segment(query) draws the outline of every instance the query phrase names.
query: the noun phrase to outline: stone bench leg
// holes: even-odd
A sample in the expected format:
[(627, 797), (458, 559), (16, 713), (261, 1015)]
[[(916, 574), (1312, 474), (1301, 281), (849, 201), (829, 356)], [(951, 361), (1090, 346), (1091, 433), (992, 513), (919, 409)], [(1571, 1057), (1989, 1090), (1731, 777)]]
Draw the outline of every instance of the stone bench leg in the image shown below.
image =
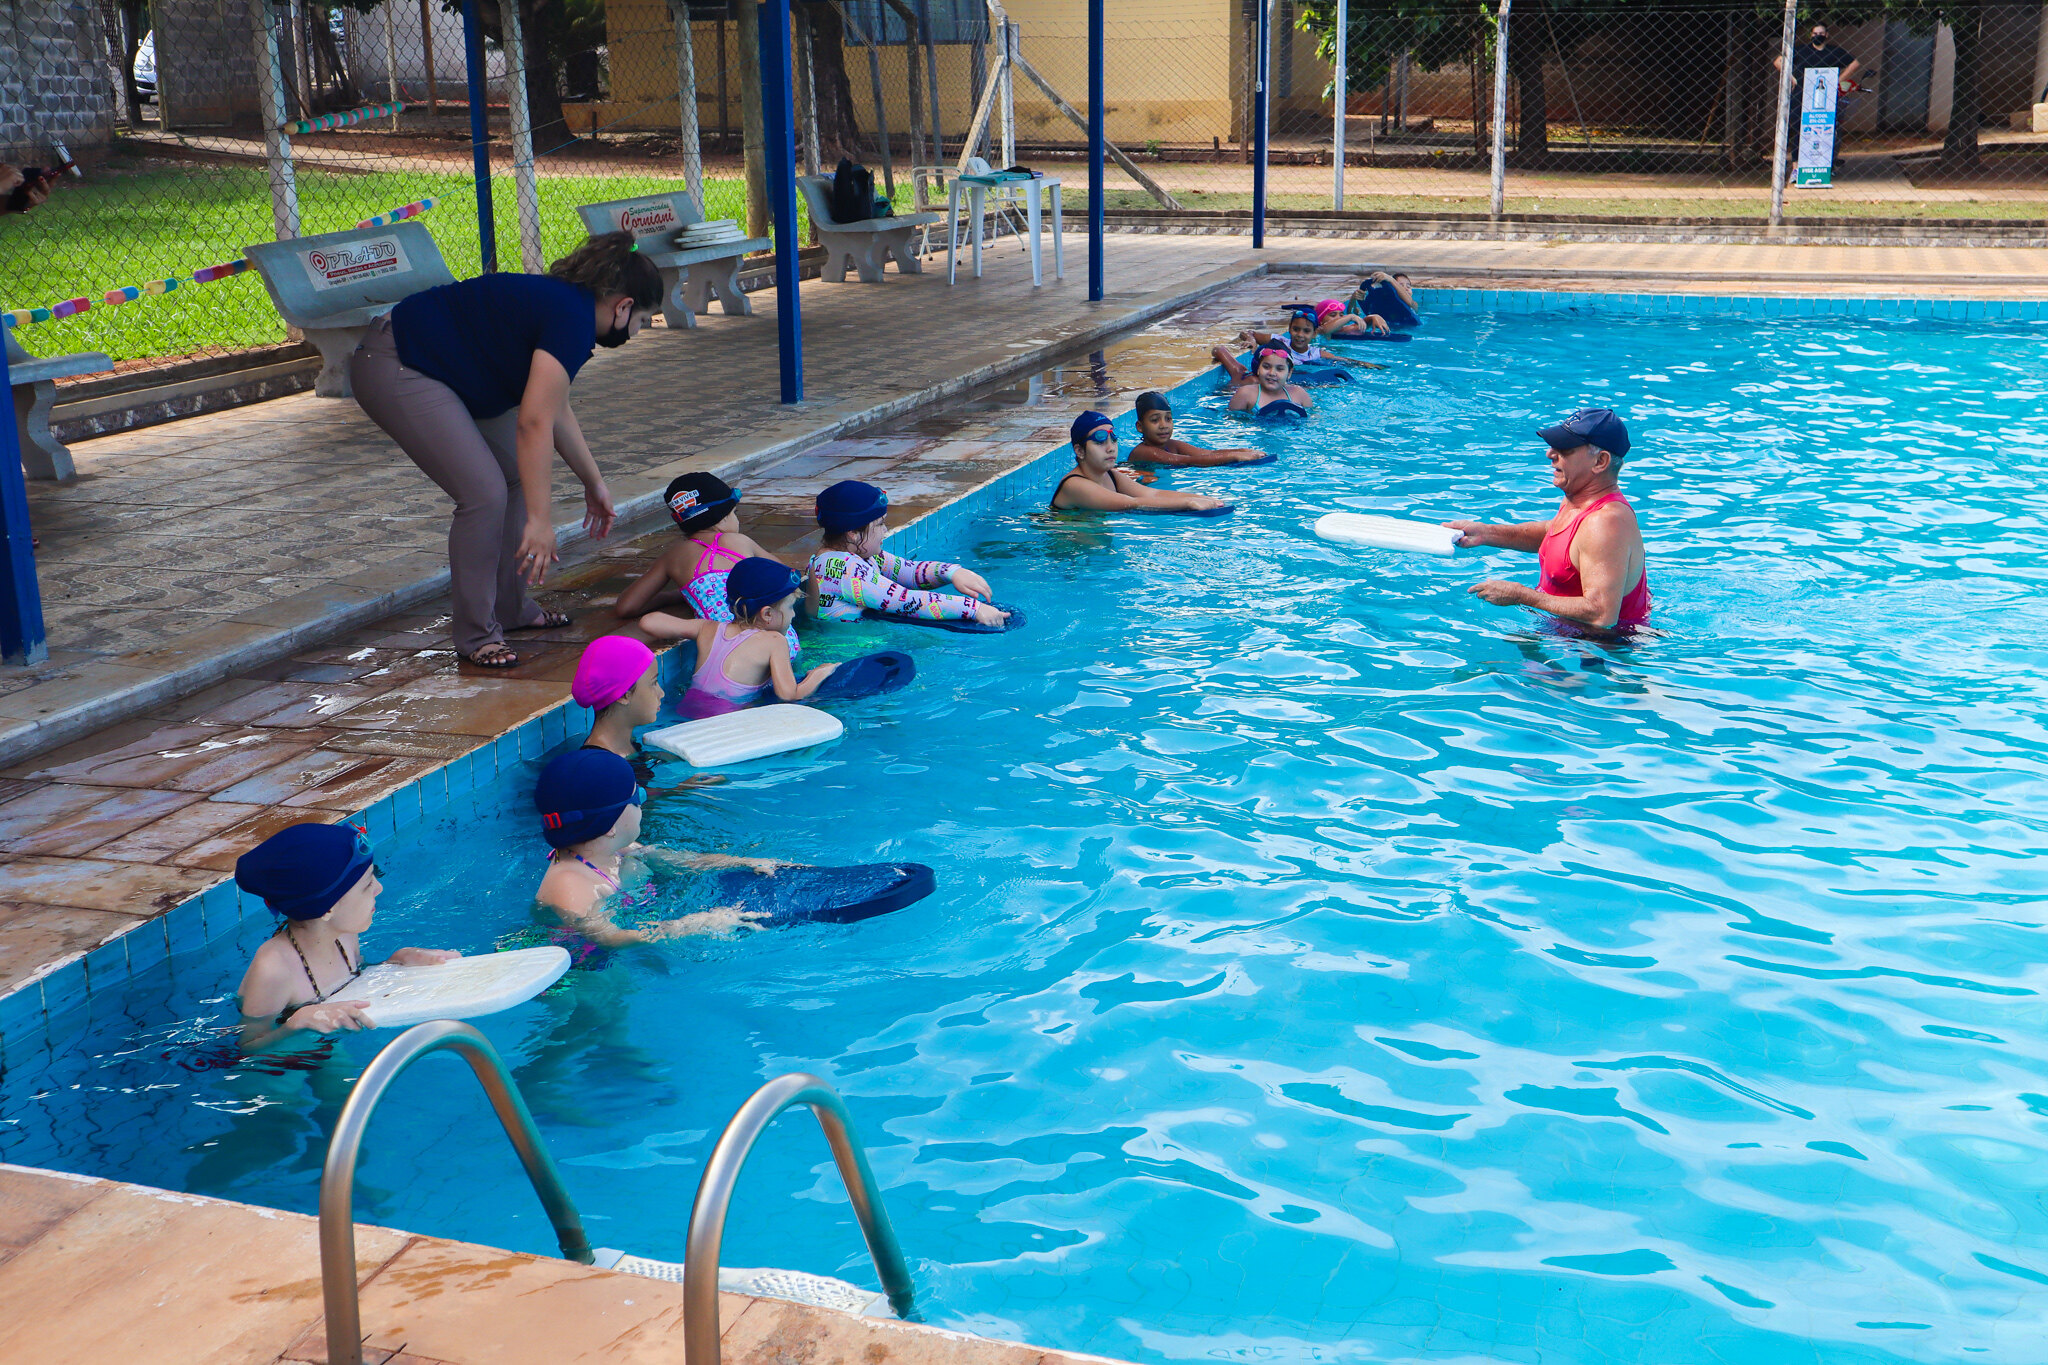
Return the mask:
[(712, 298), (717, 298), (724, 313), (729, 316), (748, 316), (753, 312), (750, 300), (739, 286), (738, 275), (741, 257), (728, 257), (688, 266), (688, 298), (695, 311), (709, 313)]
[(878, 274), (883, 257), (894, 259), (901, 274), (914, 274), (923, 273), (921, 259), (910, 247), (911, 238), (916, 231), (915, 227), (901, 229), (878, 235), (880, 250), (877, 254), (877, 270)]
[(844, 282), (848, 268), (852, 267), (860, 271), (862, 280), (867, 278), (867, 267), (864, 256), (864, 243), (857, 241), (854, 234), (849, 234), (820, 230), (818, 236), (826, 251), (826, 259), (821, 269), (821, 279), (834, 283)]
[(75, 468), (69, 449), (52, 435), (48, 424), (56, 389), (54, 381), (44, 380), (27, 384), (13, 385), (12, 392), (23, 470), (28, 478), (69, 482), (76, 478)]
[(367, 325), (335, 328), (304, 328), (305, 339), (318, 350), (322, 358), (322, 365), (314, 383), (314, 391), (318, 396), (345, 398), (353, 396), (350, 368), (350, 359), (367, 329)]
[(664, 267), (659, 270), (663, 288), (662, 315), (667, 326), (672, 329), (696, 327), (695, 313), (701, 309), (688, 295), (689, 276), (686, 268)]

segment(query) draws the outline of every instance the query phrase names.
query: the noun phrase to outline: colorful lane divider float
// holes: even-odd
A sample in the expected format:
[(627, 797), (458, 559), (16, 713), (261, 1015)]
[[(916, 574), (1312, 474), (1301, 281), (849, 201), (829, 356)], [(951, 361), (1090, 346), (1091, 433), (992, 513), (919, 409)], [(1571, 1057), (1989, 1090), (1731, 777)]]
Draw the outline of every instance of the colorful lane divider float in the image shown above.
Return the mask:
[(403, 101), (394, 101), (343, 112), (325, 114), (312, 119), (294, 121), (281, 126), (280, 131), (290, 136), (295, 136), (353, 125), (362, 121), (393, 116), (407, 108)]
[[(247, 258), (202, 267), (187, 277), (171, 277), (108, 290), (97, 300), (102, 306), (113, 307), (145, 297), (170, 293), (188, 284), (205, 284), (247, 272), (251, 267)], [(11, 328), (64, 319), (89, 310), (96, 302), (89, 297), (78, 297), (41, 308), (0, 311), (0, 325)], [(358, 229), (379, 227), (417, 217), (433, 208), (437, 201), (429, 198), (404, 205), (355, 224)]]

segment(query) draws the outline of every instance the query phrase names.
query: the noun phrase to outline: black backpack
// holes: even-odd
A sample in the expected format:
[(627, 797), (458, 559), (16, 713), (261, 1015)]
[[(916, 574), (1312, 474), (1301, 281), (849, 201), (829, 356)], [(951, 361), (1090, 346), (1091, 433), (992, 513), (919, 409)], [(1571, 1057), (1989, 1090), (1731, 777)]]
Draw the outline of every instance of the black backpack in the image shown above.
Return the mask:
[(869, 220), (875, 216), (874, 176), (868, 169), (848, 159), (842, 159), (834, 175), (829, 202), (834, 221), (841, 224)]

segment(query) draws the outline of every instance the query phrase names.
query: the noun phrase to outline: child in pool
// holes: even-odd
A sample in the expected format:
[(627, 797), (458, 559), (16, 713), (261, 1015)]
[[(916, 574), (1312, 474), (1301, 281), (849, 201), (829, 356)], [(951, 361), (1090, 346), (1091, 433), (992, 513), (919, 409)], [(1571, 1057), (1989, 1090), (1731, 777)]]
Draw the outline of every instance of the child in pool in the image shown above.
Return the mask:
[(1140, 440), (1128, 456), (1129, 462), (1184, 466), (1217, 466), (1267, 459), (1266, 452), (1253, 448), (1208, 449), (1175, 439), (1173, 413), (1169, 400), (1161, 393), (1154, 391), (1140, 394), (1134, 402)]
[(1292, 402), (1306, 411), (1313, 408), (1313, 400), (1305, 388), (1290, 381), (1294, 363), (1285, 349), (1266, 347), (1254, 356), (1254, 368), (1249, 371), (1221, 346), (1214, 351), (1233, 385), (1229, 407), (1233, 411), (1261, 412), (1277, 403)]
[[(550, 865), (536, 893), (536, 911), (546, 911), (569, 937), (607, 947), (756, 927), (763, 914), (724, 906), (630, 929), (616, 922), (613, 911), (638, 905), (651, 885), (642, 874), (649, 862), (696, 869), (741, 866), (770, 875), (781, 865), (773, 861), (711, 854), (688, 854), (638, 843), (644, 794), (626, 760), (602, 748), (582, 748), (559, 755), (542, 770), (533, 797), (551, 850)], [(641, 892), (621, 895), (622, 883), (630, 879), (643, 883)]]
[(751, 556), (734, 565), (726, 576), (728, 621), (686, 620), (657, 612), (642, 619), (642, 628), (660, 637), (692, 640), (696, 647), (698, 665), (679, 707), (684, 716), (698, 718), (730, 713), (751, 704), (772, 688), (777, 699), (790, 703), (809, 697), (838, 666), (823, 664), (798, 679), (785, 635), (793, 619), (802, 579), (779, 560)]
[[(707, 472), (680, 475), (669, 484), (665, 496), (670, 513), (685, 538), (669, 548), (653, 566), (621, 594), (613, 609), (620, 619), (636, 619), (657, 608), (681, 606), (707, 621), (731, 621), (724, 581), (732, 565), (747, 557), (773, 558), (754, 541), (739, 532), (738, 505), (741, 493)], [(786, 633), (792, 656), (799, 655), (801, 648), (793, 627)]]
[[(935, 620), (972, 620), (988, 626), (1002, 626), (1010, 614), (990, 605), (991, 591), (985, 579), (965, 567), (941, 562), (904, 560), (882, 548), (889, 502), (884, 491), (872, 485), (848, 479), (821, 491), (814, 507), (825, 547), (813, 556), (808, 564), (817, 595), (812, 611), (820, 620), (857, 621), (865, 610)], [(959, 590), (951, 594), (933, 590), (945, 584)]]
[(1320, 343), (1326, 337), (1358, 336), (1366, 333), (1347, 324), (1364, 325), (1359, 318), (1346, 318), (1342, 304), (1334, 300), (1326, 300), (1310, 309), (1297, 309), (1283, 334), (1249, 330), (1240, 333), (1238, 340), (1260, 348), (1274, 347), (1285, 350), (1295, 364), (1311, 362), (1354, 368), (1379, 369), (1384, 367), (1367, 362), (1349, 360), (1325, 349)]
[(1388, 274), (1383, 271), (1373, 271), (1349, 297), (1345, 312), (1368, 323), (1379, 322), (1384, 330), (1407, 329), (1417, 326), (1420, 322), (1410, 277), (1403, 273)]
[[(284, 922), (253, 956), (238, 990), (243, 1046), (254, 1050), (297, 1030), (325, 1034), (373, 1027), (361, 1001), (339, 998), (364, 967), (359, 936), (371, 926), (381, 886), (366, 836), (352, 826), (304, 822), (283, 828), (237, 860), (234, 879), (242, 889), (260, 897)], [(461, 956), (457, 952), (407, 947), (393, 954), (387, 961), (402, 966), (435, 965)]]
[(1208, 495), (1145, 487), (1124, 470), (1117, 468), (1117, 443), (1110, 418), (1092, 410), (1079, 415), (1070, 427), (1070, 439), (1076, 455), (1075, 468), (1063, 476), (1050, 502), (1053, 510), (1129, 511), (1155, 513), (1204, 512), (1226, 508), (1232, 505)]

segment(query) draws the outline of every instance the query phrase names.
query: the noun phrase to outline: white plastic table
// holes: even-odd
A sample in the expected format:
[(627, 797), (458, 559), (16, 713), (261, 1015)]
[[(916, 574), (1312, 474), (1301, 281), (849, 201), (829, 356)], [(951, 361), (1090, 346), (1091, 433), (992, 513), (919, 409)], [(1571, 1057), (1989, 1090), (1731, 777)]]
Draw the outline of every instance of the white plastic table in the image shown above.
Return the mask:
[(958, 228), (964, 188), (973, 233), (972, 262), (974, 278), (981, 278), (986, 199), (990, 191), (1022, 191), (1025, 201), (1028, 243), (1034, 286), (1043, 285), (1042, 248), (1042, 189), (1050, 191), (1055, 279), (1064, 280), (1061, 180), (1057, 177), (1038, 175), (1029, 180), (991, 176), (955, 175), (949, 183), (948, 218), (948, 285), (955, 282)]

